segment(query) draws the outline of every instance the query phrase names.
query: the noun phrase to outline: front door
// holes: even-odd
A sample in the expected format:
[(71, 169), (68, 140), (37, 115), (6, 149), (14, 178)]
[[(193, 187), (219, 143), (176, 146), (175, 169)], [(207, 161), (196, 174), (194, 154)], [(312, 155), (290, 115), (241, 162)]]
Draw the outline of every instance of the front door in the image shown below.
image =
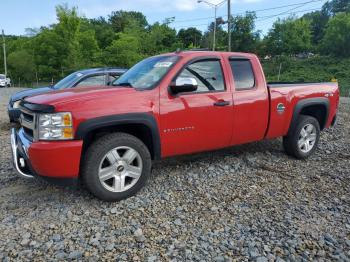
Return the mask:
[(226, 86), (220, 58), (197, 60), (186, 65), (177, 77), (192, 78), (196, 79), (198, 86), (197, 91), (186, 93), (178, 94), (174, 96), (169, 93), (163, 93), (160, 98), (162, 149), (162, 154), (164, 157), (210, 150), (224, 147), (230, 144), (232, 133), (232, 117), (233, 113), (232, 96), (231, 91)]

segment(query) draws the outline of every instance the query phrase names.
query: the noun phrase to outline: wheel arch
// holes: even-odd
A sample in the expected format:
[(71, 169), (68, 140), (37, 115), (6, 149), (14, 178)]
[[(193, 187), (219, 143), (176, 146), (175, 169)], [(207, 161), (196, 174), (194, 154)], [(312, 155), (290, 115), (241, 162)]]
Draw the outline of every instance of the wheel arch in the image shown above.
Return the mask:
[(105, 134), (113, 132), (125, 132), (138, 138), (146, 145), (150, 152), (153, 160), (161, 159), (161, 147), (159, 130), (155, 117), (149, 113), (129, 113), (131, 114), (113, 115), (100, 117), (87, 120), (79, 124), (74, 139), (83, 140), (83, 154), (90, 144), (97, 138)]
[(323, 98), (319, 97), (321, 98), (309, 98), (301, 100), (295, 106), (289, 130), (292, 130), (297, 124), (298, 119), (300, 115), (306, 115), (314, 117), (318, 120), (320, 126), (320, 130), (323, 130), (326, 126), (329, 115), (329, 101), (327, 98)]

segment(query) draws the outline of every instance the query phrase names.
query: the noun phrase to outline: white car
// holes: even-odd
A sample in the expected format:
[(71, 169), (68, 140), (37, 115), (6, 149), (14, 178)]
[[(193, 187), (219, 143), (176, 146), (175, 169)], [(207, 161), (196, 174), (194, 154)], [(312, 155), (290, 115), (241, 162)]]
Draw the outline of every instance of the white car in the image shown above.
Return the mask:
[(9, 78), (5, 78), (7, 77), (3, 74), (0, 74), (0, 87), (10, 87), (11, 85), (11, 79)]

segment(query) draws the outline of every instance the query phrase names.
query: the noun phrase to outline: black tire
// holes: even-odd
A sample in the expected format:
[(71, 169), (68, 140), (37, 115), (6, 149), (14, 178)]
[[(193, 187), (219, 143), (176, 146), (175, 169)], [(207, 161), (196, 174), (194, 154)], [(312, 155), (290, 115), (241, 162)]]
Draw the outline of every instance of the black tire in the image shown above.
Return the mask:
[[(314, 153), (317, 148), (320, 136), (320, 127), (319, 123), (317, 119), (313, 117), (304, 115), (300, 115), (298, 119), (297, 124), (290, 130), (289, 131), (287, 136), (283, 137), (283, 145), (285, 152), (289, 155), (294, 157), (298, 159), (305, 159), (307, 158)], [(308, 152), (304, 152), (299, 148), (298, 143), (300, 134), (303, 128), (309, 124), (310, 124), (314, 126), (316, 130), (316, 140), (314, 145), (310, 151)]]
[[(113, 133), (104, 136), (98, 139), (91, 144), (87, 150), (82, 165), (82, 170), (81, 177), (83, 183), (91, 193), (101, 200), (112, 202), (121, 200), (134, 195), (143, 187), (150, 176), (152, 163), (150, 152), (143, 142), (134, 136), (124, 133)], [(133, 149), (138, 153), (142, 160), (142, 170), (141, 175), (137, 181), (136, 184), (127, 190), (122, 192), (112, 192), (105, 188), (99, 178), (99, 174), (100, 164), (108, 152), (119, 147), (129, 147)]]

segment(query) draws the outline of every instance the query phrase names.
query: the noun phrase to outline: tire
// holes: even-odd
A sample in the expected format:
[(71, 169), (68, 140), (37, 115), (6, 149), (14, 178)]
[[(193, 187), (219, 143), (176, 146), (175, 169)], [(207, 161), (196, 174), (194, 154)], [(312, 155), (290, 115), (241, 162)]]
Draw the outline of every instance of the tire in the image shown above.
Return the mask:
[(104, 136), (92, 143), (87, 150), (82, 165), (82, 182), (93, 195), (102, 200), (112, 202), (124, 199), (134, 195), (143, 187), (150, 176), (152, 163), (150, 153), (148, 149), (142, 141), (131, 135), (124, 133), (113, 133)]
[[(300, 115), (298, 119), (297, 123), (288, 133), (288, 135), (283, 138), (283, 145), (285, 152), (289, 155), (294, 157), (298, 159), (306, 159), (314, 153), (317, 148), (320, 136), (320, 126), (318, 120), (313, 117), (304, 115)], [(313, 128), (311, 132), (311, 127)]]

